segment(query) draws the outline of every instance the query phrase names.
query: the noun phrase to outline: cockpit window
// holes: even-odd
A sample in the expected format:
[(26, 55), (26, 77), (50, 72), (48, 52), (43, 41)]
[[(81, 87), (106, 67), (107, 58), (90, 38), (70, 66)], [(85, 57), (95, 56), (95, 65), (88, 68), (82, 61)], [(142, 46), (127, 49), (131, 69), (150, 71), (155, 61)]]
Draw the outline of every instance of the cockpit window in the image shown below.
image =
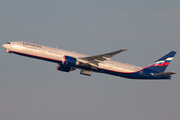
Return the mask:
[(6, 42), (6, 44), (12, 44), (10, 42)]

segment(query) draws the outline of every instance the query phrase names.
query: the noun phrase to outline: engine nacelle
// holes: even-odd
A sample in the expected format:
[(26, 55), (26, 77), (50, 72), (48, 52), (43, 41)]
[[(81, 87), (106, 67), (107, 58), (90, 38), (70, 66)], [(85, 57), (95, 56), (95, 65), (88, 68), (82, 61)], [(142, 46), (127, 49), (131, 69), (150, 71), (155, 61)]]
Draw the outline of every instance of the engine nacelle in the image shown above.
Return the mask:
[(57, 70), (65, 72), (67, 72), (75, 70), (75, 68), (67, 66), (60, 64), (57, 65)]
[(75, 58), (68, 56), (64, 56), (62, 63), (62, 65), (70, 66), (74, 66), (79, 65), (79, 63), (76, 58)]

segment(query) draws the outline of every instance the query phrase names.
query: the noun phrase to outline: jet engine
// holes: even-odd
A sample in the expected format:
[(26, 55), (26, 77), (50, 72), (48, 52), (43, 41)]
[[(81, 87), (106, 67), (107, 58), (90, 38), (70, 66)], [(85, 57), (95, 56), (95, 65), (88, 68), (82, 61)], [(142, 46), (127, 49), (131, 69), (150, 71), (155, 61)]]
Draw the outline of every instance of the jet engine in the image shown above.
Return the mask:
[(75, 58), (68, 56), (64, 56), (62, 63), (62, 65), (70, 66), (74, 66), (79, 65), (79, 63), (76, 58)]
[(57, 70), (65, 72), (67, 72), (75, 70), (75, 68), (67, 66), (61, 64), (57, 64)]

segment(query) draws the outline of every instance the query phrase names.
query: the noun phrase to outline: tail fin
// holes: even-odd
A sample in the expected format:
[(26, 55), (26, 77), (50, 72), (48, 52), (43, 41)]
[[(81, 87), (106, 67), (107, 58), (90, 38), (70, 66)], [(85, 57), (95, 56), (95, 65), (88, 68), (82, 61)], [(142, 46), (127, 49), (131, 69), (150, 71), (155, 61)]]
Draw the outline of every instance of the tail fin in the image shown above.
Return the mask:
[(174, 57), (176, 53), (175, 51), (171, 51), (169, 52), (159, 59), (152, 64), (151, 64), (145, 68), (147, 68), (158, 72), (163, 73)]

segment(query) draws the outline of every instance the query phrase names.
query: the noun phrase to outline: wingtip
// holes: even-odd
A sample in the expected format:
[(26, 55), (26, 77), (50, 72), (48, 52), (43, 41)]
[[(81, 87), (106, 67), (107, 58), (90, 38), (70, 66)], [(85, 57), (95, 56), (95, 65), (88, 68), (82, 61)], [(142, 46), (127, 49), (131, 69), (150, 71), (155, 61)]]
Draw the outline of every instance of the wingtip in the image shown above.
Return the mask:
[(129, 49), (122, 49), (120, 50), (126, 51)]
[(121, 51), (125, 51), (129, 49), (120, 49)]

